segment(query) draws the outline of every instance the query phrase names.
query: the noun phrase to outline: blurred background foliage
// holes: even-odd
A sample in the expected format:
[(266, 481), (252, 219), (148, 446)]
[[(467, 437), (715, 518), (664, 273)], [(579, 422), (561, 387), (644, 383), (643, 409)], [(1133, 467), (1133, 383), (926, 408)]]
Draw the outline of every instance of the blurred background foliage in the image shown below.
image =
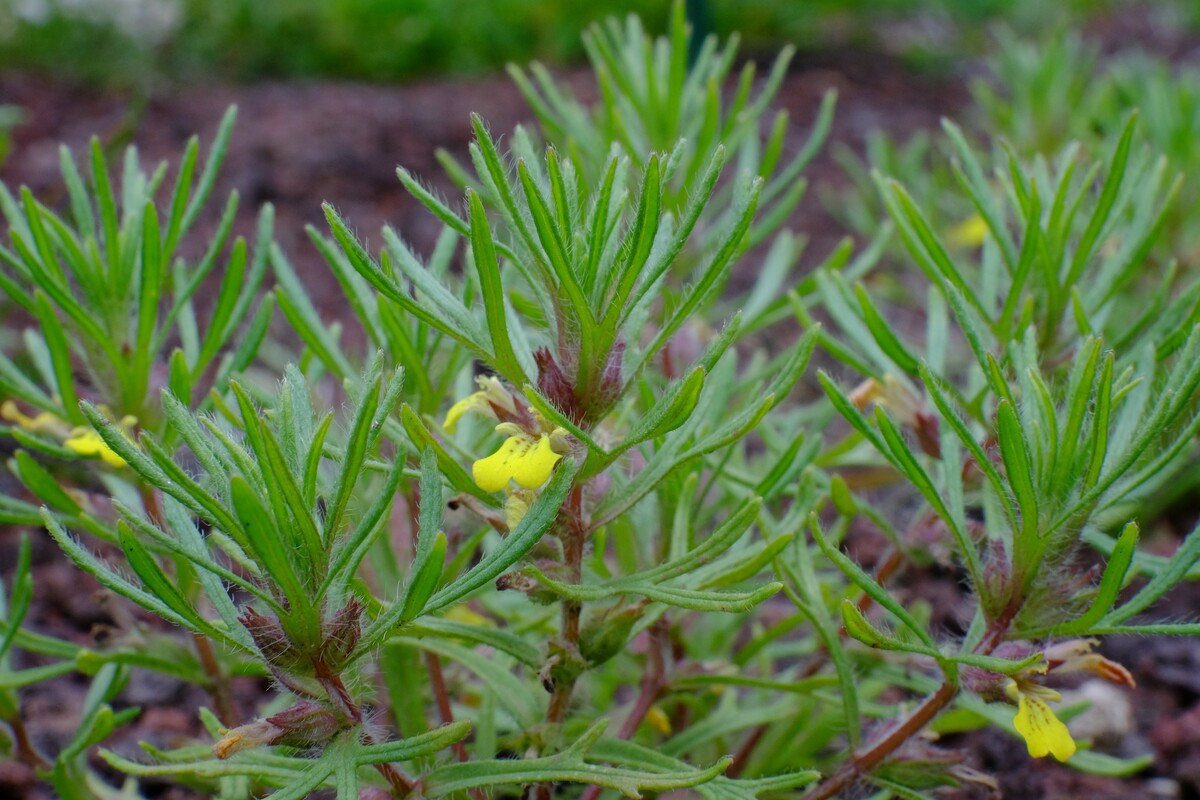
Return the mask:
[[(349, 79), (388, 82), (428, 75), (465, 75), (494, 70), (507, 63), (539, 59), (558, 64), (583, 61), (579, 32), (596, 19), (637, 11), (650, 30), (663, 29), (670, 0), (487, 0), (285, 0), (0, 0), (0, 67), (42, 71), (69, 78), (106, 83), (138, 83), (153, 75), (188, 81), (232, 80), (249, 81), (272, 77)], [(776, 49), (781, 42), (792, 42), (804, 50), (848, 45), (892, 51), (918, 64), (943, 65), (948, 57), (976, 51), (988, 41), (990, 24), (1001, 18), (1018, 34), (1043, 33), (1100, 19), (1134, 5), (1173, 28), (1200, 26), (1200, 3), (1183, 0), (938, 0), (690, 0), (689, 15), (699, 26), (724, 36), (739, 31), (751, 51)]]

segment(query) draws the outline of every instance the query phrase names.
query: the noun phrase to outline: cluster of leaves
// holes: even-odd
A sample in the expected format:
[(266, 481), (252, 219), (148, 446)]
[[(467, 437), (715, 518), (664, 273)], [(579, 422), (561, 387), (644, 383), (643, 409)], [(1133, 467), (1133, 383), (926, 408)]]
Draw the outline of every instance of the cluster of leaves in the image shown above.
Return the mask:
[[(469, 165), (442, 159), (466, 195), (461, 206), (442, 200), (402, 168), (399, 180), (444, 226), (427, 259), (387, 227), (376, 253), (327, 205), (328, 231), (308, 235), (341, 284), (366, 351), (349, 346), (321, 316), (261, 211), (257, 242), (229, 241), (235, 195), (198, 262), (177, 255), (209, 196), (234, 120), (227, 116), (201, 174), (193, 141), (161, 206), (165, 166), (146, 174), (130, 149), (117, 193), (97, 144), (84, 171), (63, 152), (69, 214), (0, 190), (11, 246), (0, 248), (0, 289), (32, 324), (0, 367), (20, 495), (2, 498), (0, 521), (42, 529), (112, 595), (171, 625), (126, 621), (93, 648), (42, 635), (25, 623), (35, 590), (27, 539), (0, 604), (0, 717), (13, 733), (4, 753), (35, 766), (64, 798), (138, 797), (137, 779), (175, 778), (213, 796), (301, 798), (321, 788), (354, 797), (550, 797), (556, 784), (589, 799), (691, 789), (705, 798), (833, 797), (863, 779), (885, 796), (922, 797), (933, 787), (988, 780), (916, 735), (951, 705), (957, 729), (994, 723), (1081, 769), (1123, 775), (1146, 763), (1077, 748), (1048, 707), (1047, 672), (1078, 667), (1128, 677), (1082, 641), (1113, 633), (1197, 634), (1195, 622), (1147, 623), (1141, 614), (1197, 569), (1200, 536), (1189, 536), (1169, 559), (1138, 551), (1139, 525), (1194, 482), (1200, 364), (1200, 284), (1144, 276), (1180, 189), (1163, 158), (1135, 150), (1136, 118), (1130, 116), (1099, 160), (1078, 145), (1037, 159), (999, 148), (993, 163), (947, 122), (957, 196), (946, 201), (979, 217), (978, 244), (948, 244), (918, 186), (872, 174), (873, 206), (891, 222), (856, 260), (845, 244), (800, 281), (792, 277), (801, 247), (783, 225), (805, 190), (800, 175), (828, 132), (832, 98), (791, 158), (785, 114), (762, 124), (787, 62), (785, 52), (756, 94), (752, 67), (725, 93), (735, 45), (694, 43), (678, 2), (666, 38), (650, 39), (636, 20), (594, 27), (585, 41), (600, 87), (597, 106), (580, 104), (541, 67), (513, 71), (540, 124), (508, 135), (505, 150), (477, 117)], [(96, 775), (87, 755), (139, 712), (113, 706), (134, 670), (153, 670), (210, 691), (204, 741), (134, 759), (101, 748), (100, 756), (132, 781), (118, 792)], [(21, 689), (75, 671), (93, 680), (76, 738), (48, 757), (24, 735)], [(886, 585), (896, 569), (933, 558), (962, 578), (962, 618), (935, 626), (928, 605), (901, 602)], [(276, 305), (302, 345), (279, 381), (258, 352)], [(872, 270), (892, 231), (923, 278), (902, 288)], [(868, 572), (843, 549), (852, 529), (885, 539), (888, 553)], [(276, 690), (262, 708), (238, 708), (230, 683), (241, 675), (271, 679)], [(759, 261), (762, 280), (746, 297), (724, 297), (731, 270)], [(831, 366), (810, 398), (794, 391), (818, 347)], [(924, 307), (923, 331), (892, 325), (885, 302)], [(761, 332), (786, 318), (797, 324), (778, 336)]]
[[(1119, 121), (1136, 108), (1143, 117), (1136, 143), (1166, 158), (1171, 170), (1191, 175), (1200, 167), (1200, 148), (1196, 131), (1200, 130), (1200, 70), (1170, 65), (1138, 49), (1102, 59), (1096, 46), (1074, 35), (1039, 44), (1006, 40), (991, 63), (992, 81), (979, 80), (972, 88), (984, 128), (1006, 139), (1014, 150), (1024, 156), (1056, 153), (1073, 141), (1093, 153), (1105, 150), (1121, 134)], [(1190, 266), (1197, 263), (1200, 242), (1185, 213), (1196, 202), (1196, 188), (1185, 181), (1180, 200), (1165, 220), (1160, 259), (1178, 258)]]
[[(971, 83), (972, 106), (964, 112), (970, 137), (985, 141), (1018, 159), (1054, 158), (1074, 145), (1093, 160), (1114, 147), (1124, 132), (1124, 120), (1136, 110), (1143, 120), (1135, 133), (1134, 146), (1156, 157), (1164, 157), (1168, 171), (1189, 175), (1200, 169), (1200, 70), (1168, 63), (1137, 48), (1102, 57), (1099, 45), (1069, 30), (1060, 34), (1022, 37), (1007, 29), (1000, 29), (986, 61), (989, 73)], [(950, 248), (977, 244), (983, 229), (948, 166), (956, 151), (951, 137), (919, 132), (903, 143), (895, 142), (881, 131), (868, 136), (865, 159), (844, 148), (836, 156), (854, 185), (850, 192), (826, 192), (827, 205), (851, 228), (862, 233), (875, 232), (888, 216), (872, 186), (871, 169), (900, 178), (937, 228), (946, 231)], [(1197, 200), (1195, 182), (1183, 181), (1178, 201), (1171, 204), (1162, 222), (1163, 231), (1151, 256), (1160, 265), (1176, 259), (1187, 266), (1197, 263), (1200, 242), (1186, 215)]]

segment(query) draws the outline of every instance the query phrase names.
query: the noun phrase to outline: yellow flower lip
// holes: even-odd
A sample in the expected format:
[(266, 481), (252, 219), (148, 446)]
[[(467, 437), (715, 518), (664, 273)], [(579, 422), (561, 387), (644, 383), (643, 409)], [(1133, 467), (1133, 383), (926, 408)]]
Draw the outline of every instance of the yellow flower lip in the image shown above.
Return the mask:
[(63, 445), (77, 454), (85, 456), (98, 456), (108, 464), (116, 468), (121, 468), (127, 465), (127, 462), (108, 446), (96, 431), (86, 428), (80, 427), (73, 430), (71, 436), (63, 441)]
[(448, 432), (453, 433), (459, 420), (467, 414), (473, 412), (488, 415), (495, 416), (487, 402), (486, 395), (482, 392), (476, 392), (450, 406), (443, 423), (443, 428)]
[(476, 483), (483, 491), (494, 492), (507, 488), (510, 480), (527, 489), (536, 489), (548, 480), (555, 465), (563, 457), (552, 449), (549, 435), (543, 433), (536, 438), (510, 424), (497, 425), (497, 432), (513, 432), (494, 454), (473, 463), (473, 476)]
[(1077, 747), (1067, 727), (1054, 713), (1046, 701), (1036, 694), (1021, 691), (1015, 682), (1009, 684), (1009, 695), (1018, 694), (1018, 709), (1012, 724), (1025, 740), (1030, 757), (1039, 758), (1051, 755), (1060, 762), (1065, 762), (1075, 754)]
[[(443, 425), (446, 432), (453, 433), (458, 423), (465, 415), (473, 413), (496, 420), (504, 420), (495, 426), (495, 431), (508, 437), (493, 454), (473, 462), (473, 477), (478, 487), (488, 492), (508, 491), (511, 496), (506, 507), (506, 517), (510, 529), (520, 522), (533, 497), (517, 496), (523, 490), (536, 490), (548, 480), (556, 464), (569, 449), (565, 429), (552, 427), (534, 408), (519, 410), (513, 395), (495, 376), (481, 376), (476, 379), (479, 390), (453, 404), (446, 414)], [(510, 482), (514, 482), (520, 489), (510, 490)]]
[(0, 404), (0, 418), (14, 423), (24, 429), (36, 433), (50, 434), (61, 437), (68, 428), (68, 423), (49, 411), (41, 411), (35, 417), (31, 417), (22, 412), (15, 402), (10, 399)]
[(1037, 682), (1037, 678), (1048, 673), (1089, 671), (1112, 682), (1132, 687), (1136, 684), (1133, 677), (1125, 667), (1092, 651), (1099, 642), (1094, 639), (1076, 639), (1055, 643), (1045, 648), (1042, 662), (1023, 670), (1007, 682), (1006, 694), (1019, 705), (1012, 724), (1025, 740), (1031, 757), (1039, 758), (1051, 755), (1059, 761), (1066, 761), (1074, 755), (1077, 748), (1068, 728), (1054, 713), (1049, 704), (1062, 698), (1058, 692)]

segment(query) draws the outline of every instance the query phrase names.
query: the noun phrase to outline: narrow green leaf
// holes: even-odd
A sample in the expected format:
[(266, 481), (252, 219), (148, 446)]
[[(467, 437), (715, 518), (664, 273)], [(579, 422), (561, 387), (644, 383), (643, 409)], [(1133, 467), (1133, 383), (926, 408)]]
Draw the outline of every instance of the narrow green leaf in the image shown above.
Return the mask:
[(468, 191), (470, 234), (475, 266), (479, 277), (486, 317), (496, 360), (495, 367), (516, 386), (529, 382), (514, 351), (508, 329), (500, 270), (490, 225), (478, 194)]
[(364, 388), (357, 402), (351, 428), (345, 440), (341, 468), (334, 486), (332, 502), (327, 509), (323, 525), (322, 540), (328, 550), (341, 528), (346, 511), (355, 488), (359, 481), (362, 467), (367, 455), (369, 442), (382, 389), (379, 375), (383, 358), (377, 356), (368, 367), (360, 385)]
[(847, 633), (855, 639), (872, 648), (917, 653), (928, 656), (937, 657), (936, 651), (932, 651), (926, 646), (915, 643), (906, 643), (892, 635), (882, 632), (868, 621), (855, 603), (848, 599), (843, 599), (840, 605), (841, 617)]
[(401, 420), (403, 427), (414, 447), (422, 451), (429, 447), (433, 448), (437, 455), (439, 468), (456, 490), (472, 495), (492, 507), (499, 507), (499, 501), (490, 493), (485, 492), (476, 485), (472, 477), (465, 470), (430, 433), (421, 419), (411, 407), (406, 404), (401, 407)]
[(84, 421), (79, 409), (79, 402), (74, 383), (71, 352), (64, 329), (45, 294), (38, 290), (35, 294), (36, 311), (40, 326), (40, 332), (49, 352), (54, 372), (56, 392), (61, 399), (62, 407), (66, 418), (74, 424), (80, 424)]
[(1103, 187), (1096, 206), (1076, 249), (1067, 272), (1062, 281), (1063, 286), (1073, 286), (1077, 284), (1087, 262), (1092, 256), (1102, 231), (1113, 212), (1121, 186), (1124, 180), (1134, 131), (1135, 132), (1138, 114), (1136, 110), (1130, 113), (1123, 127), (1122, 133), (1107, 169), (1103, 173), (1105, 177)]
[(825, 535), (815, 513), (809, 515), (809, 526), (815, 541), (825, 556), (855, 584), (865, 592), (877, 603), (892, 614), (902, 623), (932, 652), (939, 652), (936, 644), (929, 632), (881, 586), (868, 574), (835, 546)]
[(241, 322), (233, 316), (246, 272), (247, 251), (245, 240), (238, 236), (235, 242), (209, 322), (207, 333), (201, 346), (200, 353), (193, 367), (195, 373), (201, 373), (213, 359), (227, 340), (232, 328)]
[(11, 463), (14, 472), (21, 481), (39, 500), (58, 512), (78, 516), (83, 510), (79, 505), (59, 484), (51, 474), (24, 450), (17, 450)]
[(854, 290), (863, 314), (863, 318), (875, 341), (887, 356), (908, 375), (917, 375), (919, 362), (893, 333), (891, 324), (886, 321), (876, 308), (865, 288), (861, 283), (855, 283)]
[(168, 578), (153, 556), (136, 538), (128, 526), (122, 521), (118, 521), (117, 526), (120, 544), (129, 565), (141, 580), (144, 586), (156, 597), (171, 608), (180, 617), (189, 621), (192, 630), (207, 634), (214, 633), (213, 626), (201, 617), (177, 585)]
[[(1027, 444), (1018, 419), (1012, 405), (1006, 400), (1002, 400), (997, 409), (998, 437), (1001, 454), (1007, 476), (1021, 513), (1022, 530), (1015, 543), (1017, 550), (1027, 554), (1034, 551), (1040, 552), (1039, 509)], [(1026, 562), (1025, 567), (1032, 568), (1034, 564)]]
[(468, 736), (472, 729), (471, 723), (466, 721), (457, 721), (440, 727), (428, 732), (403, 738), (395, 741), (366, 745), (361, 745), (356, 748), (356, 759), (360, 765), (414, 760), (433, 755)]
[(508, 534), (501, 545), (467, 572), (447, 585), (433, 596), (423, 610), (426, 615), (458, 602), (493, 580), (523, 557), (541, 538), (557, 517), (579, 467), (573, 459), (565, 457), (557, 466), (552, 477), (516, 528)]
[(1136, 522), (1130, 521), (1126, 525), (1117, 539), (1102, 576), (1093, 601), (1086, 611), (1075, 619), (1056, 628), (1056, 633), (1069, 634), (1085, 634), (1113, 610), (1120, 592), (1124, 585), (1135, 554), (1139, 536), (1139, 528)]
[(425, 537), (432, 540), (420, 561), (414, 561), (411, 577), (401, 598), (397, 601), (403, 609), (399, 618), (399, 623), (407, 622), (421, 616), (443, 575), (447, 545), (445, 534), (439, 531), (434, 535)]

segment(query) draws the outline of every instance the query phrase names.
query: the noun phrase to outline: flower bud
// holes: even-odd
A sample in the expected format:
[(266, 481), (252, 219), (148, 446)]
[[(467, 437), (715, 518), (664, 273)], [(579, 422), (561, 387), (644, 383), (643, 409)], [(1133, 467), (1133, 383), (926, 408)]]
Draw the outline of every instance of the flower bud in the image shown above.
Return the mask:
[(342, 723), (331, 709), (312, 701), (303, 701), (282, 712), (266, 718), (267, 722), (280, 730), (271, 744), (285, 744), (297, 747), (306, 747), (324, 743), (342, 728)]
[(623, 650), (628, 640), (633, 627), (640, 618), (644, 610), (644, 603), (618, 611), (614, 608), (593, 616), (585, 622), (580, 633), (579, 646), (580, 653), (592, 666), (604, 663)]
[(262, 746), (281, 744), (297, 747), (308, 747), (324, 743), (344, 726), (330, 709), (314, 702), (302, 701), (296, 705), (275, 715), (224, 731), (222, 738), (212, 747), (216, 758), (225, 759), (241, 751)]
[(360, 623), (363, 607), (357, 598), (351, 598), (323, 627), (323, 640), (321, 650), (322, 661), (329, 667), (335, 670), (347, 661), (354, 651), (362, 632)]
[(268, 663), (283, 670), (294, 670), (301, 667), (307, 668), (303, 654), (289, 639), (277, 619), (259, 613), (253, 607), (248, 607), (238, 619), (250, 634), (257, 648)]
[(543, 347), (535, 351), (534, 358), (538, 370), (537, 385), (539, 392), (560, 411), (577, 424), (582, 422), (583, 414), (572, 384), (558, 364), (548, 348)]

